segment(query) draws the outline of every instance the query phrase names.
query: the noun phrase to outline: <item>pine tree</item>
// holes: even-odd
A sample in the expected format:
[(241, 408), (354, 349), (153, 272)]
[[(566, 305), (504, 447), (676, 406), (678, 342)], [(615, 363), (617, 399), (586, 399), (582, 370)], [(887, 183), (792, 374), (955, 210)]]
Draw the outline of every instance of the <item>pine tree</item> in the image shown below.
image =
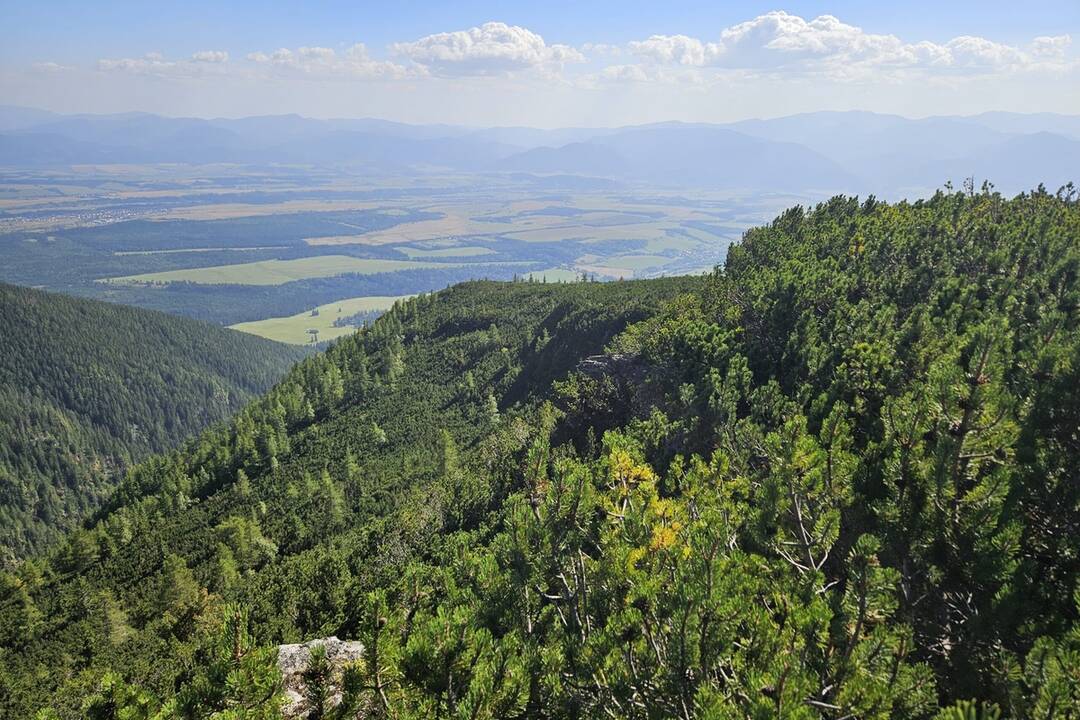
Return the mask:
[(281, 679), (276, 660), (276, 649), (272, 647), (258, 648), (250, 634), (248, 612), (238, 605), (227, 605), (223, 610), (221, 624), (215, 636), (208, 638), (209, 643), (203, 653), (202, 662), (196, 664), (196, 674), (192, 681), (177, 694), (175, 706), (176, 714), (183, 718), (214, 718), (218, 720), (275, 720), (279, 718), (282, 699)]

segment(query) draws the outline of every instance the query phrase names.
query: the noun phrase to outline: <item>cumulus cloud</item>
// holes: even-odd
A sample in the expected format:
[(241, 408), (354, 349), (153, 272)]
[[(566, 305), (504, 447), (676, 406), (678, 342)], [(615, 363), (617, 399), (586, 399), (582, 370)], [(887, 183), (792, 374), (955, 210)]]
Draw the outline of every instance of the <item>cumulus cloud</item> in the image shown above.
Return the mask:
[(1071, 45), (1071, 36), (1067, 34), (1056, 36), (1042, 36), (1034, 38), (1031, 45), (1031, 51), (1036, 57), (1061, 61), (1064, 61), (1068, 50)]
[(195, 62), (218, 63), (223, 63), (228, 61), (229, 56), (226, 51), (214, 50), (204, 50), (193, 53), (191, 59)]
[(428, 35), (412, 42), (396, 43), (391, 48), (396, 55), (407, 58), (430, 72), (441, 75), (495, 75), (530, 69), (545, 69), (560, 68), (567, 63), (585, 62), (585, 58), (579, 51), (566, 45), (556, 44), (548, 45), (541, 36), (525, 28), (498, 22), (490, 22), (465, 30)]
[(895, 35), (870, 33), (830, 15), (823, 15), (810, 20), (782, 11), (773, 11), (721, 30), (718, 41), (711, 42), (683, 35), (657, 35), (628, 44), (629, 51), (650, 63), (694, 67), (715, 67), (766, 72), (817, 72), (836, 78), (855, 78), (892, 70), (978, 73), (1032, 69), (1062, 69), (1067, 66), (1067, 53), (1071, 40), (1068, 35), (1035, 38), (1029, 47), (1023, 48), (995, 42), (981, 37), (961, 36), (942, 44), (930, 42), (904, 42)]
[(313, 76), (348, 77), (357, 78), (396, 78), (405, 76), (408, 72), (405, 67), (394, 62), (372, 59), (364, 43), (357, 43), (341, 53), (327, 47), (301, 47), (295, 50), (282, 48), (269, 53), (257, 52), (247, 55), (247, 59), (259, 65), (293, 71)]
[(629, 44), (630, 52), (661, 64), (671, 64), (687, 66), (701, 66), (713, 64), (723, 50), (718, 43), (705, 43), (698, 39), (683, 35), (654, 35), (643, 41), (634, 41)]
[(991, 69), (1023, 66), (1030, 63), (1030, 58), (1018, 48), (994, 42), (980, 37), (960, 36), (944, 44), (945, 56), (944, 64), (951, 67), (977, 69)]
[[(776, 10), (730, 26), (705, 39), (682, 34), (655, 35), (620, 46), (594, 42), (575, 47), (550, 43), (528, 28), (493, 21), (464, 30), (433, 34), (408, 42), (395, 42), (374, 57), (361, 42), (347, 48), (312, 46), (252, 53), (237, 62), (224, 50), (200, 50), (185, 58), (172, 60), (155, 53), (133, 58), (101, 59), (96, 66), (99, 70), (171, 77), (235, 76), (273, 78), (288, 74), (298, 78), (391, 80), (420, 78), (501, 77), (523, 75), (544, 82), (585, 87), (616, 83), (695, 83), (750, 81), (765, 78), (818, 77), (833, 81), (899, 82), (962, 78), (991, 78), (1039, 72), (1048, 75), (1077, 71), (1080, 66), (1069, 35), (1039, 36), (1024, 44), (1008, 44), (967, 34), (945, 42), (904, 40), (892, 34), (872, 33), (827, 14), (810, 19)], [(40, 71), (65, 69), (45, 63), (36, 67)]]

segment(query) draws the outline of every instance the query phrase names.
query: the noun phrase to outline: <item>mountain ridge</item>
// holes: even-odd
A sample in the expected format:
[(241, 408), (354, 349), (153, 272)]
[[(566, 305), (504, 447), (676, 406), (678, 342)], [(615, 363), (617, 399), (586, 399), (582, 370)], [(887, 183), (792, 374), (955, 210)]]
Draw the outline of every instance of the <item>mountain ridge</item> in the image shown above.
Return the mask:
[[(860, 111), (821, 112), (726, 123), (665, 122), (613, 128), (569, 128), (550, 130), (520, 127), (473, 128), (444, 125), (413, 125), (371, 118), (319, 120), (290, 115), (228, 119), (170, 118), (144, 113), (109, 115), (46, 115), (33, 122), (34, 110), (0, 107), (0, 164), (29, 166), (86, 162), (301, 163), (362, 167), (369, 172), (491, 172), (572, 173), (637, 183), (721, 189), (744, 189), (766, 184), (798, 190), (858, 191), (889, 195), (929, 192), (948, 180), (957, 185), (966, 178), (949, 160), (978, 154), (989, 158), (995, 176), (975, 179), (1002, 182), (1006, 192), (1016, 192), (1042, 181), (1061, 184), (1077, 179), (1057, 162), (1056, 149), (1031, 146), (1032, 157), (1022, 160), (1010, 155), (1009, 143), (1020, 137), (1046, 131), (1061, 136), (1067, 148), (1080, 141), (1080, 117), (1068, 115), (992, 113), (969, 116), (936, 116), (915, 119)], [(700, 139), (706, 143), (678, 172), (658, 161), (647, 163), (639, 159), (649, 153), (648, 136), (664, 132), (676, 148)], [(742, 147), (706, 141), (732, 131), (759, 142), (743, 141)], [(590, 167), (574, 149), (591, 151), (598, 163)], [(743, 173), (717, 172), (725, 163), (737, 166)], [(602, 156), (599, 146), (622, 148)], [(760, 166), (746, 157), (755, 153), (764, 159)]]

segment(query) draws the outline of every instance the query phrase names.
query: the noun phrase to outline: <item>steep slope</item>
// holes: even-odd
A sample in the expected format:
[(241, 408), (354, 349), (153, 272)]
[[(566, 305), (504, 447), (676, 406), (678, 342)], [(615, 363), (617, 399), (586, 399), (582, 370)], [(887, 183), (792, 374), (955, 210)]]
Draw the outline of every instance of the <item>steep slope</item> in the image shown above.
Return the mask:
[(876, 718), (1069, 717), (1080, 704), (1080, 612), (1077, 608), (1080, 427), (1080, 205), (1075, 197), (1038, 192), (1015, 198), (966, 191), (900, 205), (838, 197), (811, 210), (794, 208), (732, 247), (723, 270), (709, 277), (606, 284), (471, 283), (400, 305), (365, 331), (298, 365), (285, 382), (230, 423), (133, 471), (96, 527), (75, 534), (45, 562), (0, 577), (0, 712), (21, 718), (48, 704), (47, 717), (276, 717), (275, 645), (328, 636), (362, 642), (365, 657), (347, 670), (341, 712), (312, 717), (637, 717)]
[[(52, 696), (65, 717), (81, 717), (80, 703), (107, 665), (118, 668), (166, 695), (183, 664), (160, 644), (170, 636), (192, 648), (199, 641), (193, 603), (202, 603), (186, 591), (187, 565), (216, 592), (250, 596), (263, 625), (258, 637), (300, 641), (340, 622), (352, 595), (344, 576), (392, 577), (445, 527), (472, 525), (486, 513), (483, 506), (509, 489), (480, 483), (466, 489), (446, 486), (439, 467), (455, 460), (444, 449), (443, 431), (470, 453), (485, 452), (493, 468), (506, 467), (531, 433), (528, 422), (538, 400), (551, 394), (551, 384), (631, 324), (656, 313), (664, 300), (701, 285), (701, 278), (676, 278), (646, 283), (512, 284), (472, 283), (413, 300), (382, 316), (374, 326), (299, 364), (275, 390), (240, 413), (228, 428), (210, 431), (175, 453), (149, 461), (130, 475), (113, 500), (110, 515), (91, 532), (78, 534), (52, 557), (40, 583), (29, 578), (41, 569), (29, 564), (0, 589), (0, 623), (6, 633), (0, 663), (0, 716), (26, 716)], [(118, 643), (97, 635), (111, 622), (90, 606), (114, 608)], [(31, 585), (35, 611), (24, 617), (16, 596)], [(166, 556), (186, 559), (170, 561), (181, 576), (177, 587), (160, 572)], [(75, 645), (91, 648), (92, 659), (61, 659)], [(71, 616), (65, 608), (78, 595), (91, 605)], [(179, 592), (166, 620), (158, 601)], [(378, 557), (368, 568), (342, 558)], [(46, 667), (55, 683), (31, 680)], [(324, 602), (334, 604), (335, 621), (325, 614)], [(330, 550), (335, 546), (351, 548), (342, 556)], [(329, 594), (317, 602), (308, 591)]]
[(118, 482), (125, 467), (151, 453), (169, 449), (189, 435), (232, 414), (253, 397), (267, 390), (301, 354), (295, 349), (185, 319), (8, 285), (0, 285), (0, 562), (7, 563), (49, 542), (91, 512)]

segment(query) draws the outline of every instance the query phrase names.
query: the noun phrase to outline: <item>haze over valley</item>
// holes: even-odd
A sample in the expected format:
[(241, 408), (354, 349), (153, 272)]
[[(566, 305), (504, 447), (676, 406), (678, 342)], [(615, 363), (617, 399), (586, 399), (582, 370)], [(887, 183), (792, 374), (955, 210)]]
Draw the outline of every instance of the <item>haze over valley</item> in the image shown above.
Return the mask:
[[(1080, 164), (1080, 116), (999, 113), (914, 120), (865, 112), (827, 112), (721, 125), (676, 123), (596, 129), (482, 128), (277, 116), (222, 120), (171, 118), (142, 113), (70, 116), (10, 107), (0, 110), (0, 280), (173, 312), (300, 344), (332, 340), (389, 307), (393, 300), (475, 278), (549, 281), (629, 279), (704, 272), (723, 262), (728, 246), (746, 230), (794, 204), (814, 203), (839, 192), (909, 200), (928, 196), (946, 184), (988, 180), (1005, 193), (1044, 183), (1056, 190)], [(344, 309), (357, 302), (369, 307), (361, 317)]]

